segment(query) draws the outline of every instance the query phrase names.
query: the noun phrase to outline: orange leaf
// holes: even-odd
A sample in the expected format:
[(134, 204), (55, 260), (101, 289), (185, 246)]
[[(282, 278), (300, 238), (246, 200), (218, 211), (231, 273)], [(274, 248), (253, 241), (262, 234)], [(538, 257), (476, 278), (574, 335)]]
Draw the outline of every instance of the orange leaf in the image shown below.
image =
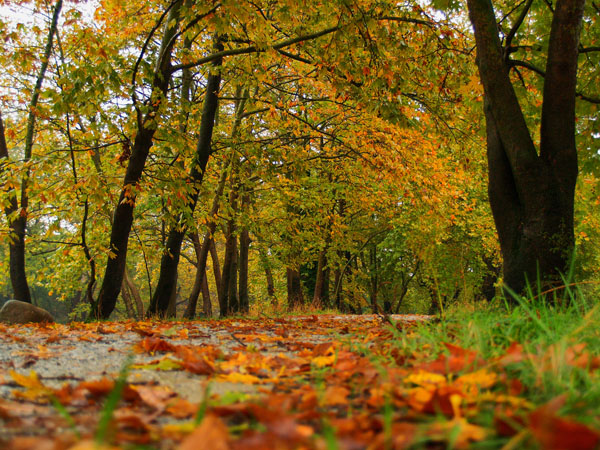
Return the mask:
[(338, 405), (348, 405), (348, 396), (351, 392), (349, 390), (341, 386), (331, 386), (326, 389), (324, 396), (324, 401), (325, 405), (331, 406)]
[(174, 352), (177, 347), (164, 340), (154, 336), (150, 336), (143, 339), (134, 346), (135, 350), (140, 353), (169, 352)]
[(179, 450), (230, 450), (229, 437), (229, 433), (226, 426), (221, 419), (210, 414), (205, 417), (200, 426), (193, 431), (180, 445)]

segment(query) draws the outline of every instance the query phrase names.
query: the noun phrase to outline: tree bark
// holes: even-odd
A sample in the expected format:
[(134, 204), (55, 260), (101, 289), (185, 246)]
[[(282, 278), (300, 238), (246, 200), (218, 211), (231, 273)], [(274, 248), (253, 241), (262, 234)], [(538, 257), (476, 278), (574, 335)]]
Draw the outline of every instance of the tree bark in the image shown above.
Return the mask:
[(196, 270), (194, 282), (191, 292), (188, 298), (188, 301), (184, 317), (191, 319), (194, 319), (198, 299), (203, 287), (203, 283), (206, 271), (204, 270), (200, 270), (200, 266), (206, 267), (206, 254), (204, 258), (204, 264), (202, 264), (202, 245), (199, 240), (198, 232), (194, 231), (193, 233), (190, 233), (190, 237), (194, 246), (196, 257)]
[(318, 307), (328, 306), (329, 296), (328, 288), (329, 288), (328, 278), (329, 272), (327, 266), (327, 249), (323, 249), (319, 254), (317, 266), (317, 273), (313, 298), (313, 304)]
[(270, 262), (267, 253), (262, 246), (258, 247), (260, 260), (264, 270), (267, 284), (267, 294), (270, 299), (272, 304), (276, 304), (277, 300), (275, 294), (275, 290), (274, 279)]
[(124, 281), (129, 289), (130, 293), (134, 300), (136, 308), (138, 320), (142, 320), (144, 316), (144, 308), (140, 293), (134, 281), (130, 275), (128, 270), (126, 268), (124, 274)]
[(203, 277), (202, 284), (203, 309), (203, 315), (208, 318), (212, 317), (212, 305), (207, 277), (205, 272)]
[(169, 298), (168, 305), (166, 310), (164, 316), (168, 318), (176, 318), (177, 296), (177, 286), (178, 274), (175, 270), (175, 276), (173, 289), (171, 290), (171, 294)]
[[(226, 236), (225, 253), (222, 271), (221, 287), (223, 296), (220, 306), (220, 314), (222, 318), (233, 312), (237, 312), (239, 307), (236, 293), (231, 287), (237, 283), (237, 269), (236, 258), (237, 250), (234, 219), (229, 219), (226, 226), (227, 227)], [(232, 209), (236, 211), (236, 203), (237, 193), (232, 190), (230, 201), (232, 205)]]
[(213, 264), (213, 272), (215, 281), (215, 285), (217, 290), (217, 297), (220, 303), (222, 296), (221, 284), (222, 276), (220, 267), (219, 258), (214, 237), (211, 237), (209, 244), (209, 249), (211, 257)]
[(500, 243), (504, 266), (504, 284), (512, 291), (522, 294), (528, 282), (532, 283), (539, 277), (543, 288), (562, 283), (561, 277), (568, 269), (568, 262), (574, 247), (574, 192), (578, 169), (575, 142), (575, 91), (579, 38), (584, 0), (557, 0), (551, 27), (543, 97), (540, 153), (538, 155), (509, 77), (509, 68), (500, 41), (493, 7), (490, 0), (468, 0), (469, 15), (474, 28), (477, 47), (477, 59), (481, 80), (484, 87), (489, 179), (488, 192)]
[(287, 286), (287, 292), (288, 310), (292, 310), (303, 305), (304, 303), (304, 298), (299, 270), (291, 268), (286, 268)]
[[(176, 277), (182, 243), (187, 229), (186, 221), (193, 215), (197, 203), (199, 192), (199, 186), (202, 182), (205, 170), (212, 151), (211, 146), (212, 136), (218, 105), (218, 96), (221, 80), (221, 72), (217, 71), (208, 77), (199, 134), (196, 151), (188, 179), (189, 183), (194, 185), (193, 191), (188, 197), (188, 210), (181, 214), (180, 222), (170, 228), (165, 251), (161, 259), (161, 266), (159, 280), (148, 310), (148, 315), (164, 315), (167, 309), (172, 292), (176, 285)], [(217, 52), (222, 50), (222, 43), (217, 37), (215, 47)], [(222, 63), (222, 58), (214, 61), (214, 67), (219, 68)]]
[(121, 288), (121, 296), (123, 300), (123, 302), (125, 306), (127, 317), (130, 319), (136, 318), (131, 297), (128, 291), (128, 288), (126, 283), (124, 279)]
[(239, 296), (240, 310), (245, 313), (249, 312), (248, 276), (249, 268), (249, 247), (251, 242), (248, 229), (244, 228), (240, 234), (239, 241)]
[(138, 109), (138, 127), (124, 179), (124, 183), (114, 215), (110, 239), (109, 252), (107, 264), (97, 303), (97, 316), (104, 319), (108, 318), (114, 309), (121, 284), (123, 279), (126, 263), (128, 240), (133, 221), (133, 214), (138, 186), (150, 149), (153, 144), (153, 138), (157, 128), (156, 117), (160, 112), (162, 100), (167, 94), (168, 87), (171, 74), (171, 57), (180, 18), (180, 8), (183, 0), (178, 0), (173, 5), (168, 15), (155, 70), (153, 75), (152, 88), (152, 93), (147, 112), (143, 115)]

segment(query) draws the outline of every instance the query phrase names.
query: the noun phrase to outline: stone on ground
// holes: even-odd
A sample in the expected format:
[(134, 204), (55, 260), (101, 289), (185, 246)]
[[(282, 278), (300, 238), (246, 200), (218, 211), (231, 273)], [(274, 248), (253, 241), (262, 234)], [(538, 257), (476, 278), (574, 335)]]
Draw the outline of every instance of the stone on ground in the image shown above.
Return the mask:
[(28, 303), (16, 300), (8, 300), (0, 310), (0, 322), (8, 324), (17, 324), (34, 323), (51, 322), (55, 321), (53, 317), (48, 311)]

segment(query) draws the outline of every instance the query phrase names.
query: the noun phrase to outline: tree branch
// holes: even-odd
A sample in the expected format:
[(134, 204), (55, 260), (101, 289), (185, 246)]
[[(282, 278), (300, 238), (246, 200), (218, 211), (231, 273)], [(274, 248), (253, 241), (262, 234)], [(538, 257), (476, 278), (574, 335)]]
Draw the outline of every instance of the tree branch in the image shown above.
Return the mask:
[(505, 48), (509, 48), (518, 30), (522, 24), (534, 0), (528, 0), (516, 21), (514, 23), (506, 37), (505, 44)]
[(189, 63), (174, 65), (170, 68), (171, 73), (187, 68), (197, 67), (206, 63), (211, 62), (224, 57), (237, 55), (263, 52), (269, 49), (280, 50), (298, 43), (315, 39), (340, 30), (341, 26), (335, 26), (311, 34), (295, 37), (264, 48), (260, 48), (255, 45), (253, 45), (243, 48), (230, 49), (217, 52)]

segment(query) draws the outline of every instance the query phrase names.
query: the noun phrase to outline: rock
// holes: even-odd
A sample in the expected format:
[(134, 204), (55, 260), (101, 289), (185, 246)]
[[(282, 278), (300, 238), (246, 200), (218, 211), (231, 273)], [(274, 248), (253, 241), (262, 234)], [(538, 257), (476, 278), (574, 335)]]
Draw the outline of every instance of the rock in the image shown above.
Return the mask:
[(17, 324), (51, 322), (55, 321), (52, 315), (47, 311), (28, 303), (16, 300), (8, 300), (0, 310), (0, 322), (11, 324)]

